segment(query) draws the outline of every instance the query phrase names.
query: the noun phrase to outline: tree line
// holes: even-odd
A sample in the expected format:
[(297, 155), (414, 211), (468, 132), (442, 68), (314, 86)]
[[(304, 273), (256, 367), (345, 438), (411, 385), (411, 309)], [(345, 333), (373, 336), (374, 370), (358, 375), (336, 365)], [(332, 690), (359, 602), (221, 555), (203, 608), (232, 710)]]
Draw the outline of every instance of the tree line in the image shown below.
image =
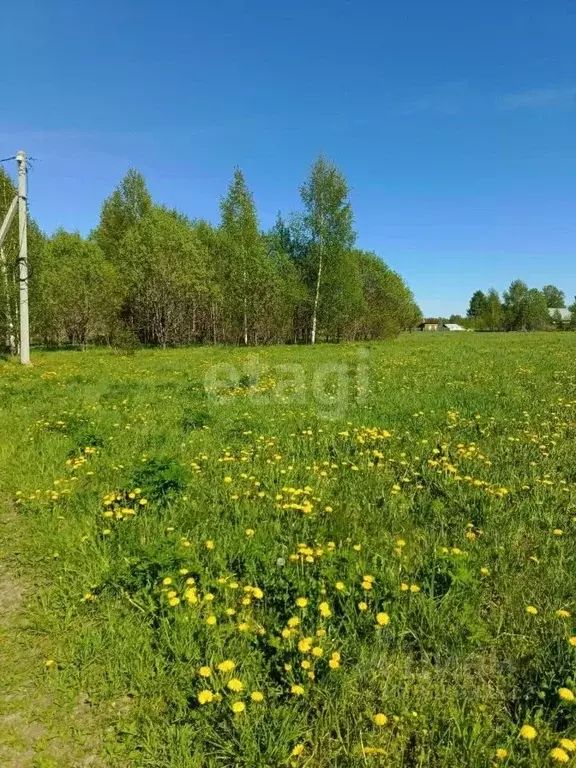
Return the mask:
[[(542, 289), (530, 288), (520, 279), (513, 281), (501, 297), (495, 289), (491, 289), (486, 293), (479, 289), (471, 296), (466, 318), (452, 316), (454, 322), (460, 322), (464, 325), (478, 330), (501, 331), (543, 330), (555, 328), (559, 330), (576, 330), (576, 296), (573, 304), (568, 308), (564, 291), (553, 285), (546, 285)], [(565, 319), (564, 314), (557, 311), (567, 309), (571, 314), (570, 319)]]
[[(300, 190), (302, 210), (285, 218), (279, 213), (273, 228), (261, 230), (254, 201), (240, 168), (235, 170), (226, 195), (221, 200), (219, 225), (190, 217), (154, 202), (141, 173), (131, 169), (102, 205), (98, 226), (86, 237), (62, 229), (46, 238), (32, 221), (29, 236), (31, 329), (34, 341), (46, 344), (133, 343), (168, 345), (198, 343), (260, 344), (379, 339), (392, 336), (418, 322), (421, 314), (407, 285), (375, 253), (357, 249), (348, 184), (336, 166), (320, 156)], [(0, 339), (12, 347), (17, 309), (17, 236), (14, 231), (5, 244), (0, 262)], [(0, 220), (14, 193), (11, 179), (0, 169)]]

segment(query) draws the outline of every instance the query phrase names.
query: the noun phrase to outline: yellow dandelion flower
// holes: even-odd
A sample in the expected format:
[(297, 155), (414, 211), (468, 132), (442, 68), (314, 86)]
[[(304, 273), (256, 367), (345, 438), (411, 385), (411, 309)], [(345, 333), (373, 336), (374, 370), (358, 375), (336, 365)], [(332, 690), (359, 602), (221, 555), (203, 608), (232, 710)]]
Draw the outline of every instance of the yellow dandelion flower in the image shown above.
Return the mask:
[(484, 576), (488, 576), (490, 573), (489, 569), (485, 567), (482, 567), (480, 570), (481, 575)]
[(180, 598), (178, 597), (171, 597), (168, 602), (169, 602), (169, 605), (173, 607), (177, 606), (180, 602)]
[(340, 663), (339, 659), (331, 658), (328, 662), (329, 667), (334, 670), (339, 668), (340, 667)]
[(524, 724), (520, 730), (520, 735), (522, 738), (530, 741), (535, 739), (537, 735), (536, 729), (532, 726), (528, 724)]
[(307, 653), (311, 650), (312, 646), (312, 642), (311, 638), (304, 638), (299, 641), (298, 646), (298, 650), (302, 653)]
[(329, 618), (332, 614), (329, 604), (326, 602), (321, 602), (319, 606), (319, 611), (321, 616), (325, 618)]
[(559, 696), (563, 701), (572, 702), (576, 699), (575, 694), (569, 688), (561, 687), (558, 692)]
[(251, 528), (247, 528), (245, 532), (246, 536), (249, 537), (253, 537), (255, 534), (255, 530)]
[(576, 741), (566, 738), (562, 738), (559, 743), (562, 748), (568, 752), (576, 752)]
[(313, 647), (311, 652), (314, 657), (319, 658), (323, 656), (324, 652), (323, 648), (319, 646), (314, 646), (316, 647)]
[(292, 628), (292, 629), (297, 627), (300, 623), (300, 618), (295, 616), (290, 618), (289, 618), (287, 622), (288, 627)]
[(211, 676), (212, 672), (211, 668), (208, 666), (203, 666), (199, 668), (199, 675), (202, 677), (207, 678)]
[(205, 548), (209, 550), (213, 550), (215, 548), (215, 544), (213, 540), (206, 540), (204, 543)]
[(505, 760), (508, 755), (508, 750), (507, 750), (503, 748), (497, 748), (495, 754), (497, 759), (501, 760)]
[(412, 593), (416, 593), (420, 592), (420, 586), (416, 585), (417, 584), (413, 584), (411, 585), (410, 586), (410, 592)]
[(560, 609), (556, 611), (556, 616), (560, 618), (568, 618), (571, 616), (570, 612), (564, 609)]
[(401, 592), (405, 592), (409, 591), (410, 588), (408, 584), (406, 583), (402, 583), (400, 587)]
[(252, 592), (253, 595), (255, 599), (262, 599), (264, 595), (263, 591), (258, 587), (255, 587)]
[(385, 626), (389, 624), (390, 619), (388, 614), (384, 612), (381, 612), (377, 614), (376, 619), (378, 625), (381, 626)]
[(366, 611), (368, 608), (368, 606), (366, 602), (362, 601), (358, 603), (358, 609), (361, 611)]
[(206, 623), (208, 626), (212, 626), (216, 625), (217, 621), (217, 617), (215, 615), (211, 614), (206, 619)]
[(301, 667), (306, 670), (310, 669), (312, 665), (310, 661), (306, 659), (300, 663), (300, 665)]
[(291, 693), (296, 696), (300, 696), (304, 695), (305, 691), (304, 687), (298, 684), (293, 684), (291, 687)]
[(231, 678), (227, 684), (228, 688), (234, 692), (241, 692), (244, 688), (244, 684), (240, 679), (236, 678)]
[(254, 702), (258, 703), (263, 701), (264, 699), (264, 695), (262, 692), (258, 691), (253, 691), (250, 695), (251, 700)]
[(165, 577), (164, 579), (163, 577), (162, 583), (164, 586), (168, 586), (172, 584), (173, 582), (172, 578), (170, 577)]
[(218, 664), (218, 670), (225, 673), (230, 672), (234, 670), (236, 666), (235, 662), (231, 660), (225, 660)]
[(336, 590), (341, 591), (343, 591), (345, 588), (345, 584), (342, 582), (337, 582), (335, 585)]
[(213, 692), (207, 689), (200, 691), (197, 697), (198, 702), (202, 705), (212, 702), (214, 698)]
[(291, 755), (293, 757), (298, 757), (302, 755), (305, 749), (304, 744), (296, 744), (292, 750)]
[(374, 723), (378, 726), (383, 726), (387, 724), (388, 720), (387, 716), (382, 713), (378, 713), (374, 715)]
[(232, 704), (232, 710), (235, 714), (239, 714), (244, 712), (246, 707), (245, 703), (241, 701), (237, 701)]
[(537, 608), (531, 605), (530, 605), (525, 608), (526, 613), (530, 614), (531, 615), (536, 615), (539, 613), (538, 612)]
[(550, 756), (555, 762), (560, 763), (568, 763), (570, 759), (569, 754), (563, 749), (559, 747), (555, 747), (550, 752)]
[(232, 477), (228, 476), (225, 476), (223, 480), (225, 484), (231, 484), (232, 482)]
[(309, 601), (306, 597), (300, 597), (296, 599), (296, 605), (300, 608), (304, 608), (308, 605)]
[(372, 582), (366, 581), (362, 581), (361, 584), (362, 588), (367, 591), (371, 590), (373, 587), (373, 586)]
[(569, 643), (572, 647), (576, 647), (576, 636), (571, 636), (568, 641)]

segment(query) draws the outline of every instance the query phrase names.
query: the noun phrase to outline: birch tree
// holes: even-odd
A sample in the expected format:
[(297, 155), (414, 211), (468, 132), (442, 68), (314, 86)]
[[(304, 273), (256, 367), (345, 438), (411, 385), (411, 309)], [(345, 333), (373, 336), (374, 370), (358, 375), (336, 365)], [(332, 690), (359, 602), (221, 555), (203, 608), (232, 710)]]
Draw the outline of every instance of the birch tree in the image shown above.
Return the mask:
[[(319, 325), (323, 320), (333, 300), (337, 298), (340, 311), (346, 306), (346, 286), (338, 282), (338, 275), (346, 271), (347, 261), (347, 253), (352, 249), (355, 239), (352, 209), (348, 199), (349, 191), (345, 178), (335, 165), (321, 157), (312, 166), (308, 180), (303, 184), (300, 191), (304, 209), (302, 221), (306, 244), (306, 266), (307, 278), (310, 283), (312, 298), (310, 339), (312, 345), (316, 343)], [(335, 293), (336, 285), (340, 289), (338, 297)]]

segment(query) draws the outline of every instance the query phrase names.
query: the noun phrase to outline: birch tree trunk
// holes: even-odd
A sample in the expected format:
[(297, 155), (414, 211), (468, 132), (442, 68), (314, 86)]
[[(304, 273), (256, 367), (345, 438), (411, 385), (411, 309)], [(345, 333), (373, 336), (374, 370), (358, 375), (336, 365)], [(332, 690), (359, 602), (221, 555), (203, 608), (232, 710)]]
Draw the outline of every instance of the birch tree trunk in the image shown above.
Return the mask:
[(10, 294), (10, 287), (8, 279), (5, 256), (3, 248), (0, 248), (0, 271), (2, 274), (2, 279), (6, 295), (6, 320), (7, 326), (6, 341), (12, 355), (17, 354), (17, 350), (16, 339), (14, 333), (14, 326)]

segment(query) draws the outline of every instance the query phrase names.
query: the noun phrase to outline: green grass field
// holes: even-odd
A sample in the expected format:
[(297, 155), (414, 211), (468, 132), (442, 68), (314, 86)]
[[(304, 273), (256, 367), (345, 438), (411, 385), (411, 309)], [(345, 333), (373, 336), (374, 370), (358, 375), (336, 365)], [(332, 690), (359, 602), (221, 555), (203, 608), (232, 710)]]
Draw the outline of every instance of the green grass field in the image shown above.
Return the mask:
[(165, 767), (236, 766), (543, 766), (576, 761), (576, 522), (576, 335), (558, 334), (411, 334), (389, 343), (298, 348), (153, 350), (122, 358), (109, 350), (35, 353), (31, 370), (0, 361), (0, 506), (2, 510), (3, 605), (0, 755), (4, 766), (120, 765)]

